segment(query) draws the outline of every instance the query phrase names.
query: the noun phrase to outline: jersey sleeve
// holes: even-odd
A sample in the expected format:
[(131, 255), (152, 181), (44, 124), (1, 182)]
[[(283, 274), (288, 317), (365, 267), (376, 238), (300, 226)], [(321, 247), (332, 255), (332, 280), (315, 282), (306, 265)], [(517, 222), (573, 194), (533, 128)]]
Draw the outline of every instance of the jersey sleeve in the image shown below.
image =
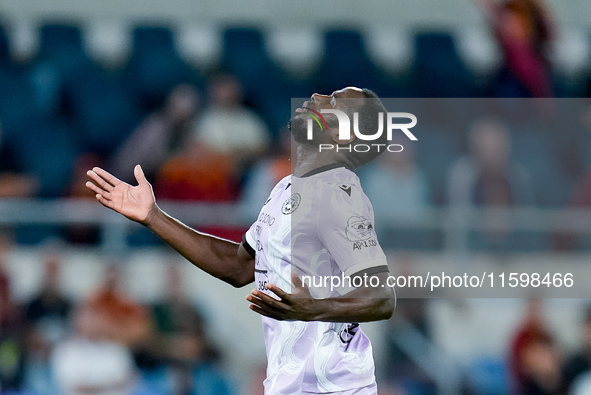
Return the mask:
[(317, 230), (320, 241), (328, 251), (344, 275), (350, 276), (363, 271), (375, 273), (388, 270), (385, 254), (378, 242), (374, 227), (374, 214), (370, 201), (359, 187), (348, 191), (338, 188), (326, 188), (318, 204), (318, 215)]
[(243, 247), (249, 254), (254, 260), (255, 256), (255, 251), (256, 243), (254, 237), (254, 233), (256, 225), (256, 222), (251, 225), (251, 226), (248, 230), (243, 236), (242, 239), (242, 243), (241, 243)]

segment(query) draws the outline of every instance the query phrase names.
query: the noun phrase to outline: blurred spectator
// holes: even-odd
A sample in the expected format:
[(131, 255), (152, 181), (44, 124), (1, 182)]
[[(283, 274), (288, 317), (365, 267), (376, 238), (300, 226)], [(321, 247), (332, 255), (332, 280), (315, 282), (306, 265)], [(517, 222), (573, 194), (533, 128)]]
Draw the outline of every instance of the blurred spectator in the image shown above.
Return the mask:
[(416, 165), (414, 145), (408, 143), (408, 139), (395, 138), (391, 143), (403, 145), (403, 150), (399, 152), (386, 152), (362, 169), (360, 175), (363, 188), (372, 203), (376, 219), (376, 230), (379, 235), (380, 230), (401, 222), (411, 223), (426, 217), (430, 206), (430, 188), (424, 172)]
[(77, 157), (73, 167), (73, 172), (68, 193), (68, 197), (79, 199), (94, 199), (94, 193), (84, 186), (87, 178), (86, 172), (96, 166), (102, 166), (102, 162), (99, 156), (93, 153), (84, 153)]
[(591, 308), (587, 307), (582, 325), (582, 336), (580, 348), (579, 350), (568, 357), (565, 362), (562, 369), (563, 375), (563, 389), (564, 393), (570, 393), (574, 382), (586, 374), (591, 374)]
[(43, 332), (53, 332), (51, 342), (54, 342), (64, 333), (67, 319), (71, 306), (70, 302), (63, 296), (59, 287), (59, 279), (61, 263), (61, 257), (57, 251), (48, 253), (44, 258), (44, 267), (43, 284), (40, 293), (29, 302), (26, 307), (26, 319), (28, 325), (44, 327)]
[(504, 63), (497, 79), (494, 83), (495, 95), (499, 97), (552, 97), (551, 69), (547, 57), (548, 47), (554, 33), (553, 24), (549, 14), (540, 0), (506, 0), (499, 2), (495, 0), (472, 0), (482, 8), (488, 19), (503, 55)]
[[(479, 120), (471, 128), (468, 135), (469, 155), (457, 160), (450, 168), (448, 182), (448, 197), (450, 205), (457, 208), (481, 207), (494, 208), (502, 208), (534, 205), (533, 191), (529, 175), (526, 169), (519, 165), (510, 161), (509, 155), (511, 148), (511, 142), (508, 130), (499, 122), (492, 120)], [(488, 229), (484, 236), (486, 244), (491, 248), (505, 245), (509, 240), (512, 217), (494, 212), (481, 219)]]
[(85, 308), (101, 316), (104, 321), (100, 327), (105, 331), (104, 338), (127, 346), (137, 354), (142, 352), (151, 339), (152, 331), (152, 321), (149, 311), (143, 306), (121, 291), (121, 274), (120, 269), (117, 265), (113, 264), (107, 268), (103, 285), (93, 293), (85, 303)]
[(243, 187), (239, 203), (240, 205), (240, 212), (246, 222), (251, 223), (255, 221), (259, 213), (260, 208), (265, 202), (274, 186), (283, 178), (291, 173), (291, 162), (292, 150), (295, 146), (295, 142), (292, 143), (292, 138), (289, 130), (284, 129), (280, 137), (280, 142), (278, 149), (274, 150), (268, 155), (257, 162), (250, 171)]
[[(400, 389), (401, 393), (437, 394), (435, 383), (431, 378), (408, 352), (408, 347), (401, 346), (410, 338), (422, 337), (427, 341), (432, 341), (432, 329), (429, 321), (427, 300), (418, 296), (415, 289), (407, 288), (399, 291), (404, 295), (397, 297), (396, 312), (392, 318), (387, 321), (387, 328), (384, 332), (385, 336), (386, 358), (383, 366), (387, 385), (392, 389)], [(396, 277), (409, 278), (418, 274), (416, 258), (412, 253), (402, 253), (395, 256), (396, 266)]]
[(266, 369), (266, 362), (257, 365), (253, 370), (250, 377), (248, 381), (249, 382), (247, 395), (264, 395), (264, 387), (263, 383), (267, 376)]
[(248, 162), (264, 152), (270, 141), (270, 135), (264, 122), (258, 114), (243, 105), (243, 92), (241, 84), (235, 76), (228, 74), (218, 74), (212, 78), (209, 87), (209, 105), (196, 125), (193, 138), (197, 141), (222, 154), (228, 155), (233, 159), (234, 163), (239, 164), (244, 161)]
[(164, 164), (157, 176), (154, 185), (155, 192), (160, 199), (187, 200), (215, 202), (236, 200), (238, 184), (234, 176), (233, 162), (229, 156), (217, 152), (200, 143), (192, 143), (179, 153)]
[(0, 198), (5, 197), (26, 197), (35, 195), (39, 189), (39, 181), (36, 176), (22, 174), (18, 161), (10, 147), (3, 143), (2, 134), (2, 125), (0, 122)]
[(74, 332), (71, 338), (56, 347), (51, 358), (56, 381), (60, 388), (62, 394), (69, 395), (87, 394), (122, 395), (131, 393), (134, 377), (134, 367), (131, 355), (125, 346), (112, 341), (106, 334), (110, 331), (110, 320), (105, 311), (99, 311), (82, 306), (77, 309), (73, 316)]
[(169, 379), (172, 383), (172, 395), (229, 395), (233, 393), (228, 380), (216, 366), (207, 354), (208, 344), (204, 336), (204, 331), (200, 329), (189, 331), (185, 330), (179, 333), (177, 337), (172, 351), (173, 355), (171, 366), (168, 372)]
[(183, 278), (178, 264), (171, 262), (166, 266), (167, 286), (165, 298), (159, 303), (153, 306), (153, 315), (155, 319), (156, 328), (159, 334), (164, 335), (173, 335), (182, 331), (193, 330), (201, 326), (202, 322), (202, 318), (191, 302), (184, 291)]
[[(588, 233), (565, 230), (563, 231), (556, 231), (554, 234), (556, 248), (560, 250), (573, 250), (577, 248), (587, 249), (591, 244), (591, 239)], [(576, 209), (587, 209), (591, 208), (591, 169), (589, 169), (574, 186), (570, 200), (570, 207)]]
[(579, 208), (591, 208), (591, 168), (580, 181), (575, 185), (572, 198), (572, 206)]
[(537, 299), (532, 299), (528, 302), (523, 320), (512, 339), (510, 351), (510, 374), (513, 381), (513, 389), (515, 394), (555, 394), (559, 390), (560, 380), (560, 360), (554, 338), (543, 319), (541, 301)]
[[(102, 162), (99, 156), (93, 153), (85, 153), (77, 157), (73, 167), (68, 196), (69, 198), (82, 199), (94, 199), (94, 193), (84, 186), (87, 179), (86, 172), (96, 166), (102, 167)], [(98, 225), (90, 225), (77, 223), (73, 223), (66, 226), (64, 230), (64, 237), (69, 243), (84, 244), (94, 244), (99, 241), (100, 233)]]
[[(165, 163), (154, 182), (154, 192), (160, 199), (187, 200), (209, 202), (224, 202), (235, 201), (239, 195), (239, 183), (235, 174), (234, 162), (230, 156), (218, 152), (197, 141), (186, 147), (182, 152)], [(229, 226), (217, 225), (215, 219), (209, 218), (211, 226), (201, 226), (200, 230), (227, 239), (240, 241), (247, 228), (243, 226)]]
[(133, 170), (136, 164), (141, 164), (147, 178), (151, 181), (155, 177), (162, 165), (175, 154), (179, 152), (185, 142), (198, 111), (199, 103), (199, 93), (192, 85), (182, 84), (172, 89), (167, 98), (164, 107), (148, 116), (123, 143), (112, 158), (112, 170), (118, 177), (127, 182), (134, 183)]
[(44, 256), (44, 272), (41, 292), (32, 299), (25, 307), (25, 314), (27, 329), (27, 355), (25, 367), (25, 382), (27, 387), (42, 390), (44, 386), (48, 385), (49, 377), (49, 356), (54, 345), (65, 336), (67, 330), (68, 318), (71, 308), (71, 304), (62, 294), (59, 287), (59, 278), (61, 259), (57, 251), (53, 251)]
[(22, 321), (18, 307), (12, 299), (10, 284), (10, 280), (5, 270), (6, 256), (10, 251), (11, 245), (11, 241), (7, 236), (0, 234), (0, 390), (19, 389), (22, 380), (23, 368), (23, 341), (22, 330), (23, 328)]
[(511, 148), (511, 141), (509, 133), (505, 126), (498, 122), (489, 120), (481, 120), (474, 124), (468, 134), (469, 150), (469, 156), (457, 160), (452, 166), (450, 171), (448, 189), (449, 203), (458, 206), (479, 206), (500, 207), (530, 205), (534, 203), (533, 194), (527, 170), (518, 164), (510, 162), (509, 155)]
[(149, 382), (149, 377), (160, 376), (160, 381), (166, 382), (169, 388), (166, 392), (173, 394), (186, 395), (193, 394), (205, 395), (230, 394), (230, 388), (228, 381), (217, 365), (220, 355), (207, 336), (204, 319), (188, 299), (183, 286), (183, 278), (178, 264), (171, 262), (167, 266), (167, 287), (165, 299), (153, 306), (153, 310), (159, 336), (159, 349), (158, 354), (167, 365), (163, 372), (161, 365), (158, 369), (148, 369), (143, 372), (144, 382)]

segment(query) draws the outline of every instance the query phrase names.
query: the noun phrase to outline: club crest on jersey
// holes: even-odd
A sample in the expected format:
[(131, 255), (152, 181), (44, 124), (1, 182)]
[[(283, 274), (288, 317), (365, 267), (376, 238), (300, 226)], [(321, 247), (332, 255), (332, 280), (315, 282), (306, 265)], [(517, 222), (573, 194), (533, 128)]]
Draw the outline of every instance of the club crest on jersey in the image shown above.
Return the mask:
[(301, 195), (299, 193), (295, 193), (283, 203), (282, 210), (281, 209), (282, 214), (287, 215), (288, 215), (292, 213), (299, 207), (301, 199)]
[(348, 219), (346, 230), (346, 236), (348, 240), (353, 242), (362, 241), (370, 239), (372, 235), (373, 227), (372, 223), (366, 218), (362, 216), (353, 216)]

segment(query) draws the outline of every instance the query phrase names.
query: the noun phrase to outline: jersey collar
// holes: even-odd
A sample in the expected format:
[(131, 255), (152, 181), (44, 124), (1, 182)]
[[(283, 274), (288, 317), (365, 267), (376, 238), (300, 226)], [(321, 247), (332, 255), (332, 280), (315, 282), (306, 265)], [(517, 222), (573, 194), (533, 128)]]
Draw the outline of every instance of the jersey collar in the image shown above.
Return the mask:
[(347, 165), (348, 164), (336, 162), (338, 163), (334, 163), (322, 166), (311, 171), (306, 173), (299, 178), (302, 178), (312, 176), (320, 173), (326, 171), (342, 167), (344, 167), (350, 170), (353, 170)]

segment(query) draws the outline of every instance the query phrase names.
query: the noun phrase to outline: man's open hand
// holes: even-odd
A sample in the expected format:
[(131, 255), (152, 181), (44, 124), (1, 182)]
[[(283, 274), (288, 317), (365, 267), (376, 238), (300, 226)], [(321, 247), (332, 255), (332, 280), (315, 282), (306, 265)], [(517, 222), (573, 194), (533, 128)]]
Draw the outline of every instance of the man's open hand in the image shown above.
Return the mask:
[(87, 175), (91, 178), (92, 182), (87, 182), (85, 186), (96, 193), (96, 198), (102, 205), (115, 211), (134, 221), (144, 224), (146, 224), (152, 214), (158, 210), (151, 185), (146, 179), (140, 164), (134, 168), (134, 174), (138, 184), (137, 186), (132, 186), (118, 179), (101, 168), (96, 167), (88, 171)]
[(316, 319), (318, 311), (318, 301), (313, 299), (307, 287), (304, 286), (298, 276), (296, 270), (292, 274), (292, 282), (295, 288), (293, 293), (289, 294), (275, 285), (270, 283), (266, 283), (266, 288), (272, 292), (280, 298), (279, 300), (258, 290), (254, 290), (246, 298), (251, 304), (250, 309), (262, 315), (279, 320), (289, 320), (312, 321)]

